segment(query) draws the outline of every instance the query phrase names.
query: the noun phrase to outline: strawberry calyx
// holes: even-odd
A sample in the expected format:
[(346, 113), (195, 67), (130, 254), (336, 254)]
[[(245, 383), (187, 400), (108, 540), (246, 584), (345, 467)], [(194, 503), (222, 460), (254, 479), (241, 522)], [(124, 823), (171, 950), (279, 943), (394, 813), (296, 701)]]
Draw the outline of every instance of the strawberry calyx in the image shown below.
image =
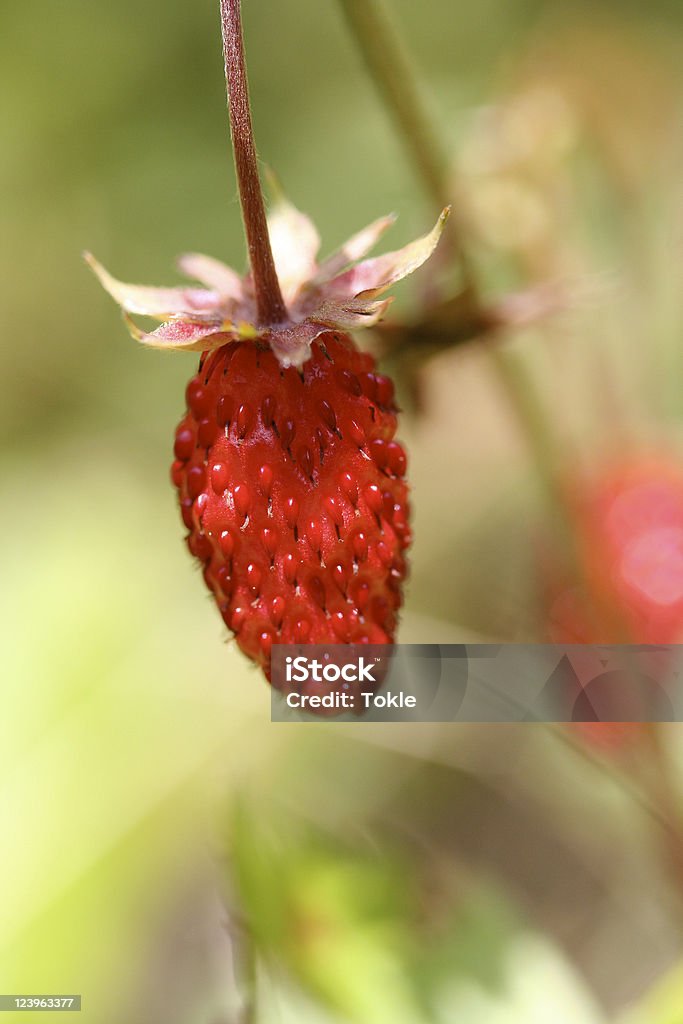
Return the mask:
[[(329, 330), (349, 331), (373, 326), (382, 318), (392, 299), (385, 294), (392, 286), (419, 268), (433, 254), (451, 209), (445, 207), (431, 232), (398, 250), (374, 258), (362, 259), (393, 223), (394, 217), (382, 217), (350, 238), (341, 248), (328, 258), (318, 263), (320, 240), (312, 221), (280, 194), (268, 220), (272, 251), (287, 312), (287, 320), (274, 324), (260, 322), (251, 273), (243, 277), (221, 262), (206, 255), (190, 253), (179, 257), (179, 269), (203, 287), (150, 287), (125, 283), (113, 277), (90, 252), (84, 256), (105, 289), (121, 307), (132, 337), (148, 347), (186, 351), (212, 351), (227, 343), (258, 339), (269, 344), (281, 365), (299, 367), (310, 357), (312, 342)], [(144, 331), (131, 317), (146, 316), (162, 321), (154, 331)]]

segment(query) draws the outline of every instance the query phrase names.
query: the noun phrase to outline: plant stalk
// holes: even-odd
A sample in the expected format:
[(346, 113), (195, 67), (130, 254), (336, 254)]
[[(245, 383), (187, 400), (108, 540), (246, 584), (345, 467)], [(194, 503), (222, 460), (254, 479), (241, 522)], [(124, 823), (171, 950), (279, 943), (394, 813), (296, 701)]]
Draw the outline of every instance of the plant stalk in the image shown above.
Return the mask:
[(287, 321), (287, 312), (280, 288), (272, 252), (254, 142), (243, 41), (240, 0), (220, 0), (223, 47), (231, 136), (241, 205), (259, 320), (262, 325), (278, 324)]
[(672, 776), (670, 763), (665, 750), (659, 723), (642, 723), (643, 736), (644, 776), (650, 787), (652, 799), (666, 822), (666, 827), (663, 832), (664, 846), (664, 854), (677, 887), (680, 904), (680, 914), (683, 915), (683, 815), (681, 809), (681, 799), (676, 782)]
[[(373, 80), (390, 114), (394, 120), (408, 156), (427, 193), (439, 208), (452, 205), (452, 197), (448, 179), (448, 155), (428, 115), (421, 95), (418, 89), (416, 75), (407, 50), (380, 0), (340, 0), (342, 8)], [(452, 210), (443, 239), (459, 267), (464, 291), (472, 297), (476, 296), (476, 282), (462, 244), (457, 212)]]

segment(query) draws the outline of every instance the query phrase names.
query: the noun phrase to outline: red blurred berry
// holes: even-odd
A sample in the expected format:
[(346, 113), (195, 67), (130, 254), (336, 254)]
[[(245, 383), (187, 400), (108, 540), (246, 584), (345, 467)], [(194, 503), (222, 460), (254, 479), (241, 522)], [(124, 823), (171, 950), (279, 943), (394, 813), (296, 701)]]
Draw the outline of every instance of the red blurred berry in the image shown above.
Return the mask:
[[(680, 642), (683, 635), (683, 466), (670, 457), (642, 455), (614, 464), (596, 480), (575, 480), (568, 500), (578, 552), (581, 583), (572, 587), (552, 566), (545, 578), (548, 640), (559, 643), (612, 644), (622, 643), (664, 645)], [(602, 746), (618, 747), (642, 731), (639, 723), (582, 723), (581, 731)]]
[(550, 582), (549, 632), (559, 642), (665, 644), (678, 642), (683, 635), (683, 466), (662, 457), (641, 457), (614, 466), (596, 482), (575, 484), (570, 497), (570, 510), (575, 527), (583, 586), (573, 589)]

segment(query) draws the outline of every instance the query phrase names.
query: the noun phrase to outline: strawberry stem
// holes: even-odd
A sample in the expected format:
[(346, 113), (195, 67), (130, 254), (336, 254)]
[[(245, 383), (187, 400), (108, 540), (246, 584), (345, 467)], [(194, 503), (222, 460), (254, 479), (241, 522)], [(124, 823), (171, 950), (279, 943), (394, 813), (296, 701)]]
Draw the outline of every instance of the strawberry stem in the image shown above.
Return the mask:
[[(407, 153), (426, 191), (440, 209), (452, 204), (452, 188), (449, 179), (449, 158), (428, 114), (417, 84), (416, 74), (409, 54), (384, 7), (378, 0), (341, 0), (341, 6), (370, 73), (389, 113), (394, 119)], [(469, 296), (473, 306), (477, 305), (477, 284), (462, 242), (462, 231), (457, 210), (452, 210), (444, 235), (444, 241), (457, 261), (465, 294)]]
[(230, 125), (237, 179), (259, 321), (264, 325), (281, 323), (287, 321), (287, 312), (279, 284), (271, 247), (254, 142), (242, 32), (240, 0), (221, 0), (221, 22)]

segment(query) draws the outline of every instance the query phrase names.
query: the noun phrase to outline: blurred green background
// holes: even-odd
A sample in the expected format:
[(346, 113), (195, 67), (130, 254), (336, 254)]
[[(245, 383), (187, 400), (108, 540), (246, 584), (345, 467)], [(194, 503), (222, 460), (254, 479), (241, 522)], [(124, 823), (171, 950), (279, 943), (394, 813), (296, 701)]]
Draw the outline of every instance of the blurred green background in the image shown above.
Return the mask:
[[(233, 1020), (597, 1024), (679, 1024), (683, 1021), (682, 896), (667, 859), (667, 826), (622, 761), (548, 727), (271, 725), (268, 687), (231, 644), (186, 550), (168, 476), (173, 433), (195, 357), (146, 352), (129, 341), (115, 308), (80, 261), (86, 247), (124, 280), (166, 284), (178, 252), (204, 251), (243, 268), (244, 248), (229, 146), (216, 0), (4, 2), (0, 6), (1, 495), (5, 524), (0, 541), (3, 711), (0, 717), (0, 992), (82, 992), (81, 1020), (101, 1024), (227, 1024)], [(431, 113), (453, 157), (453, 191), (468, 226), (477, 272), (491, 299), (556, 274), (568, 276), (580, 296), (562, 316), (508, 336), (509, 352), (529, 370), (562, 442), (579, 463), (633, 441), (677, 450), (683, 409), (681, 369), (683, 10), (675, 0), (587, 4), (514, 0), (468, 4), (388, 0), (387, 7), (410, 42)], [(535, 537), (548, 514), (523, 432), (481, 344), (435, 356), (419, 370), (420, 411), (407, 412), (401, 432), (410, 449), (417, 537), (401, 639), (433, 642), (542, 639), (545, 613), (538, 592)], [(434, 220), (334, 1), (302, 0), (266, 4), (243, 0), (257, 146), (295, 203), (316, 219), (327, 251), (380, 213), (398, 212), (391, 247), (417, 235)], [(683, 780), (679, 733), (661, 732), (674, 791)], [(393, 315), (412, 315), (425, 285), (424, 276), (402, 287)], [(402, 372), (405, 405), (417, 381)]]

